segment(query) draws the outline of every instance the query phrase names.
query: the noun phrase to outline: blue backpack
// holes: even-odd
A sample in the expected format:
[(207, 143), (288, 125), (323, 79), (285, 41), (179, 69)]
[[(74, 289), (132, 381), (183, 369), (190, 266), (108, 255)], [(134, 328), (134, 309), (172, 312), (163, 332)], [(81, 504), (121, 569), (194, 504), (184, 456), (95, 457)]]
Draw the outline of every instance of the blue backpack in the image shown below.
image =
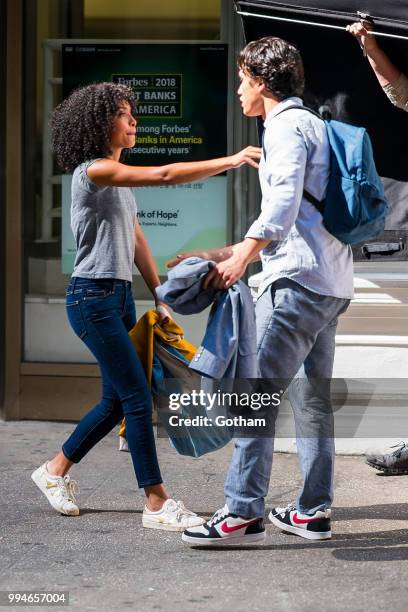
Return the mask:
[[(331, 150), (330, 173), (326, 197), (322, 202), (318, 200), (304, 189), (303, 196), (315, 206), (323, 216), (323, 224), (328, 231), (343, 243), (352, 245), (371, 240), (383, 232), (388, 206), (382, 182), (376, 170), (370, 138), (365, 128), (358, 127), (334, 120), (325, 120)], [(323, 119), (318, 113), (306, 107), (298, 105), (293, 105), (280, 111), (277, 115), (294, 108), (306, 110)]]

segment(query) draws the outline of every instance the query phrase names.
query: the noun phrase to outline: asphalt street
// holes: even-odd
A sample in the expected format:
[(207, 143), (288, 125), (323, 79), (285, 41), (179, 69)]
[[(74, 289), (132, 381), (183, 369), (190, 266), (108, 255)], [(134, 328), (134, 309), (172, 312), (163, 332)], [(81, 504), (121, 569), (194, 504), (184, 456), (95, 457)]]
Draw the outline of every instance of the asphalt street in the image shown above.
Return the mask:
[[(143, 494), (137, 489), (129, 454), (117, 452), (117, 438), (113, 433), (100, 443), (72, 473), (80, 487), (79, 502), (82, 511), (79, 517), (63, 517), (54, 512), (30, 479), (31, 471), (56, 452), (73, 424), (29, 422), (0, 422), (0, 494), (1, 511), (0, 534), (0, 590), (69, 591), (71, 605), (54, 609), (117, 611), (125, 610), (190, 612), (195, 610), (222, 611), (280, 611), (301, 612), (347, 610), (351, 612), (404, 609), (408, 600), (408, 476), (382, 476), (366, 466), (362, 457), (342, 456), (337, 457), (333, 514), (333, 539), (326, 542), (312, 542), (280, 532), (268, 523), (266, 544), (262, 546), (205, 550), (191, 549), (182, 543), (179, 534), (141, 528)], [(161, 468), (171, 494), (198, 513), (207, 516), (223, 505), (223, 481), (232, 449), (231, 445), (198, 461), (178, 456), (165, 439), (159, 439), (158, 446)], [(296, 454), (276, 453), (267, 506), (284, 505), (294, 499), (300, 483)]]

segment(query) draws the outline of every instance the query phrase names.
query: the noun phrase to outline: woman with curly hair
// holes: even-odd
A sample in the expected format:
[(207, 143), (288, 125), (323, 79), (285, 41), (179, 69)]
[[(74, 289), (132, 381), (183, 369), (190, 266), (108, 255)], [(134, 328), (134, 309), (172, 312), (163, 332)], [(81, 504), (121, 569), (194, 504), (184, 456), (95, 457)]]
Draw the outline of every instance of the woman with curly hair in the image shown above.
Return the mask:
[(151, 410), (151, 394), (141, 363), (128, 335), (136, 320), (131, 286), (133, 261), (139, 270), (152, 294), (161, 317), (168, 316), (165, 306), (156, 299), (155, 290), (160, 282), (155, 262), (137, 219), (137, 209), (131, 187), (182, 183), (203, 179), (247, 163), (256, 167), (261, 152), (258, 148), (248, 147), (235, 155), (206, 161), (169, 164), (158, 167), (140, 167), (126, 165), (120, 161), (123, 151), (134, 146), (136, 138), (135, 99), (130, 88), (112, 83), (99, 83), (76, 90), (55, 109), (52, 119), (52, 145), (58, 162), (67, 172), (73, 172), (72, 187), (71, 226), (76, 240), (77, 252), (72, 276), (67, 290), (66, 304), (69, 321), (74, 331), (94, 355), (100, 367), (102, 380), (102, 397), (100, 402), (82, 419), (56, 456), (33, 472), (32, 478), (55, 510), (66, 515), (79, 515), (79, 509), (75, 501), (76, 483), (67, 475), (72, 465), (78, 462), (125, 417), (128, 442), (139, 487), (144, 488), (146, 499), (142, 520), (145, 527), (179, 531), (203, 523), (202, 519), (168, 496), (163, 484), (156, 453)]

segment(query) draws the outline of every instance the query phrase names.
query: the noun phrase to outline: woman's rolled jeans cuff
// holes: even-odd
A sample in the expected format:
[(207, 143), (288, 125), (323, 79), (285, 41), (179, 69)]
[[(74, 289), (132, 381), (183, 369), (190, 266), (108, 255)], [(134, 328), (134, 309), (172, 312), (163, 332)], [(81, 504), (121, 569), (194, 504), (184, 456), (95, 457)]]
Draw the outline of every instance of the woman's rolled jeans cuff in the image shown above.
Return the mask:
[(67, 453), (65, 449), (65, 445), (63, 445), (61, 449), (62, 452), (66, 460), (70, 461), (72, 463), (76, 464), (80, 462), (81, 458), (76, 459), (71, 455), (70, 457), (69, 453)]

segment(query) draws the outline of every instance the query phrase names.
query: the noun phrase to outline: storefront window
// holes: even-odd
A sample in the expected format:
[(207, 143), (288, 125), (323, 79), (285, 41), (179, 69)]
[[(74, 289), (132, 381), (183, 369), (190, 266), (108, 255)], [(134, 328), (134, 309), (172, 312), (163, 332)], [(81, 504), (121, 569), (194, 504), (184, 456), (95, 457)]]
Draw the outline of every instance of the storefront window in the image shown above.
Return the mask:
[(83, 0), (84, 20), (83, 37), (88, 38), (111, 38), (122, 39), (126, 38), (152, 40), (215, 40), (220, 38), (220, 0), (178, 0), (174, 1), (164, 0), (137, 0), (123, 0), (119, 3), (111, 0)]
[[(25, 91), (24, 126), (24, 231), (26, 312), (26, 330), (32, 331), (35, 326), (26, 304), (50, 303), (53, 299), (57, 302), (63, 298), (69, 274), (63, 267), (61, 257), (63, 176), (50, 151), (49, 117), (52, 110), (62, 99), (64, 92), (62, 77), (63, 43), (86, 44), (96, 40), (114, 44), (124, 44), (131, 42), (167, 42), (214, 41), (215, 45), (219, 44), (221, 27), (221, 0), (155, 0), (123, 0), (119, 3), (114, 0), (25, 0)], [(150, 297), (140, 277), (135, 277), (135, 294), (140, 300)], [(31, 351), (26, 351), (26, 360), (36, 360)]]

